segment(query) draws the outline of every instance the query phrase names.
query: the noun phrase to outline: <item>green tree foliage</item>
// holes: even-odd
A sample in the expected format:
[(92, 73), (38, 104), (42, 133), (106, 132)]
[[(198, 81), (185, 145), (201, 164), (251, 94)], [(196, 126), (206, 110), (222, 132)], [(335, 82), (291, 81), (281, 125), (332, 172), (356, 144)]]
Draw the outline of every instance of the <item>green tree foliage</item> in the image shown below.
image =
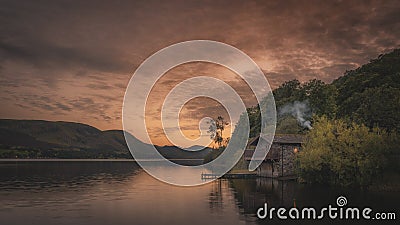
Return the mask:
[(364, 123), (370, 127), (377, 126), (391, 130), (400, 131), (400, 89), (391, 87), (383, 86), (384, 87), (369, 88), (361, 93), (356, 93), (345, 101), (342, 105), (342, 109), (350, 112), (347, 117), (354, 121), (360, 123)]
[(379, 128), (370, 129), (364, 125), (360, 125), (353, 122), (349, 124), (340, 119), (336, 120), (331, 120), (324, 116), (316, 119), (314, 125), (314, 129), (309, 132), (302, 150), (298, 156), (300, 175), (306, 182), (338, 185), (345, 186), (368, 186), (374, 181), (378, 179), (380, 174), (388, 164), (388, 158), (393, 154), (394, 144), (393, 139), (395, 134), (390, 134)]
[(365, 123), (368, 127), (378, 126), (385, 129), (400, 132), (400, 115), (399, 111), (400, 107), (400, 49), (397, 49), (387, 54), (382, 55), (359, 68), (351, 71), (347, 71), (345, 75), (332, 82), (332, 86), (335, 86), (338, 91), (338, 95), (336, 99), (338, 107), (337, 114), (338, 118), (344, 118), (351, 121), (355, 121), (359, 123)]
[[(337, 95), (337, 90), (335, 86), (323, 82), (315, 79), (309, 81), (302, 84), (296, 79), (284, 83), (273, 91), (277, 112), (287, 104), (297, 101), (302, 102), (307, 102), (311, 109), (311, 115), (314, 114), (319, 116), (324, 115), (328, 116), (330, 118), (334, 118), (337, 111), (336, 99)], [(295, 118), (290, 115), (283, 115), (277, 114), (277, 123), (276, 132), (281, 133), (293, 134), (305, 132), (304, 128), (299, 125)], [(260, 107), (264, 107), (268, 104), (264, 99), (261, 104), (247, 109), (251, 129), (250, 130), (250, 137), (255, 137), (261, 132), (261, 120)]]
[(295, 134), (302, 133), (304, 130), (304, 128), (303, 128), (298, 124), (297, 119), (292, 116), (288, 115), (290, 116), (280, 116), (278, 121), (278, 125), (276, 128), (276, 133), (281, 134)]
[(296, 79), (284, 83), (276, 89), (273, 92), (275, 98), (276, 104), (278, 110), (286, 104), (291, 103), (297, 101), (301, 102), (304, 101), (308, 101), (311, 107), (312, 113), (319, 115), (326, 115), (332, 118), (336, 115), (337, 108), (336, 103), (337, 91), (336, 87), (329, 84), (325, 84), (323, 81), (315, 79), (309, 81), (302, 84)]
[[(307, 101), (311, 109), (312, 114), (318, 116), (326, 116), (331, 119), (338, 118), (364, 124), (370, 128), (375, 126), (400, 133), (400, 48), (389, 53), (382, 55), (368, 63), (354, 70), (348, 71), (341, 77), (335, 80), (330, 85), (315, 79), (302, 83), (295, 79), (284, 83), (273, 91), (278, 113), (280, 108), (289, 103)], [(304, 130), (297, 126), (289, 126), (295, 121), (286, 115), (278, 115), (277, 132), (284, 133), (304, 133)], [(253, 137), (259, 134), (261, 121), (259, 105), (247, 109), (251, 126), (250, 137)]]
[(290, 102), (293, 102), (297, 100), (300, 100), (300, 94), (302, 87), (301, 83), (296, 79), (293, 80), (285, 82), (276, 89), (272, 91), (275, 99), (277, 109)]
[(333, 119), (336, 115), (337, 108), (336, 101), (337, 93), (337, 89), (333, 86), (329, 84), (326, 84), (320, 80), (314, 79), (303, 84), (300, 90), (299, 89), (300, 94), (299, 99), (301, 101), (307, 100), (310, 104), (311, 109), (314, 114), (319, 115), (325, 115)]
[[(253, 107), (247, 108), (247, 112), (249, 120), (250, 130), (249, 137), (254, 137), (260, 134), (261, 128), (261, 115), (259, 106), (258, 105)], [(241, 120), (239, 120), (238, 124), (240, 124)]]
[[(328, 84), (316, 79), (301, 83), (297, 80), (287, 81), (273, 91), (278, 113), (286, 105), (296, 101), (305, 102), (310, 106), (312, 118), (306, 118), (312, 121), (314, 129), (310, 131), (301, 128), (295, 118), (290, 115), (284, 115), (278, 114), (276, 133), (300, 133), (307, 134), (307, 138), (303, 146), (303, 150), (299, 155), (300, 174), (303, 179), (309, 182), (351, 186), (355, 185), (366, 186), (372, 183), (384, 174), (399, 174), (400, 151), (399, 147), (400, 115), (400, 48), (387, 54), (382, 55), (359, 68), (347, 72), (341, 77)], [(247, 109), (250, 125), (250, 137), (256, 136), (260, 133), (261, 125), (260, 107), (265, 107), (265, 103)]]

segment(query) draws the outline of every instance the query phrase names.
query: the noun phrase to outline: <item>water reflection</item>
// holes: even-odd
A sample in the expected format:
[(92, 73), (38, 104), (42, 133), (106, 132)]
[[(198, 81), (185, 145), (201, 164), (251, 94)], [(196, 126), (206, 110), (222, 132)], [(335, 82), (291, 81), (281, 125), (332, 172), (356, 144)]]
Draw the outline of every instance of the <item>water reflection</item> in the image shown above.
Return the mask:
[[(185, 224), (246, 224), (247, 222), (241, 218), (233, 193), (230, 189), (227, 181), (214, 182), (196, 187), (179, 187), (162, 183), (148, 175), (131, 162), (25, 162), (16, 164), (10, 163), (0, 163), (0, 212), (1, 224), (28, 224), (38, 224), (42, 225), (51, 224)], [(211, 196), (219, 196), (215, 198)]]
[[(340, 189), (302, 185), (292, 181), (279, 181), (271, 179), (251, 179), (217, 180), (208, 184), (195, 187), (179, 187), (163, 183), (150, 176), (131, 162), (17, 162), (7, 163), (1, 162), (0, 167), (0, 212), (1, 224), (94, 224), (98, 225), (107, 224), (212, 224), (261, 224), (288, 223), (288, 221), (278, 221), (258, 220), (255, 215), (257, 209), (265, 203), (272, 207), (284, 206), (288, 208), (294, 204), (298, 207), (312, 206), (319, 208), (334, 203), (339, 195), (345, 195), (349, 201), (349, 205), (362, 207), (369, 206), (375, 210), (399, 212), (400, 197), (398, 192), (377, 193), (347, 189)], [(295, 221), (296, 224), (315, 224), (315, 221)], [(338, 224), (344, 221), (333, 221)], [(331, 221), (318, 222), (324, 224)]]
[(80, 186), (92, 186), (97, 183), (110, 183), (114, 182), (118, 183), (123, 182), (135, 175), (138, 171), (139, 167), (135, 163), (103, 161), (69, 162), (51, 161), (45, 162), (37, 161), (17, 162), (0, 162), (0, 187), (2, 191), (20, 189), (29, 189), (30, 191), (39, 190), (51, 191), (61, 187), (64, 187), (69, 189)]
[[(346, 188), (338, 188), (300, 184), (294, 181), (279, 181), (275, 179), (261, 178), (248, 180), (241, 179), (230, 180), (230, 186), (234, 189), (235, 197), (238, 201), (238, 206), (244, 214), (246, 218), (255, 218), (257, 209), (267, 203), (269, 207), (284, 207), (288, 209), (292, 207), (296, 207), (300, 209), (304, 207), (315, 207), (317, 210), (330, 204), (336, 207), (336, 201), (337, 197), (342, 195), (347, 197), (349, 207), (370, 207), (376, 212), (397, 212), (399, 215), (400, 192), (375, 192), (371, 191)], [(377, 221), (333, 220), (314, 221), (308, 220), (298, 221), (282, 220), (276, 219), (272, 221), (267, 219), (261, 220), (256, 219), (257, 223), (264, 224), (280, 224), (284, 223), (307, 224), (352, 224), (356, 223), (363, 224), (367, 222), (372, 223)]]

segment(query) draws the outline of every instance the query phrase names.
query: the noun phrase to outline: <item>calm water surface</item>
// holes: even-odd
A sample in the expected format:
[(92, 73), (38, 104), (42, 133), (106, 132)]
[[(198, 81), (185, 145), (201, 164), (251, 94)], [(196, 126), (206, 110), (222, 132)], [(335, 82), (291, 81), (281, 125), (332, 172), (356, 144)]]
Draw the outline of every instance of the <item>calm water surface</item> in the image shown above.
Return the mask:
[[(347, 198), (350, 206), (369, 206), (375, 210), (399, 212), (400, 198), (399, 192), (382, 192), (376, 193), (353, 190), (343, 190), (320, 187), (301, 185), (291, 181), (279, 181), (268, 179), (253, 179), (219, 180), (197, 187), (178, 187), (162, 183), (148, 175), (132, 162), (110, 161), (89, 161), (85, 162), (77, 161), (60, 162), (56, 161), (34, 162), (0, 162), (0, 224), (38, 224), (42, 225), (53, 224), (172, 224), (259, 224), (288, 223), (288, 221), (275, 221), (258, 220), (255, 215), (258, 208), (266, 202), (272, 207), (286, 206), (291, 208), (295, 203), (297, 207), (312, 206), (318, 208), (330, 204), (334, 205), (337, 197), (344, 194)], [(310, 224), (316, 221), (296, 221), (296, 224)], [(338, 224), (344, 221), (326, 221), (321, 224), (328, 222)]]

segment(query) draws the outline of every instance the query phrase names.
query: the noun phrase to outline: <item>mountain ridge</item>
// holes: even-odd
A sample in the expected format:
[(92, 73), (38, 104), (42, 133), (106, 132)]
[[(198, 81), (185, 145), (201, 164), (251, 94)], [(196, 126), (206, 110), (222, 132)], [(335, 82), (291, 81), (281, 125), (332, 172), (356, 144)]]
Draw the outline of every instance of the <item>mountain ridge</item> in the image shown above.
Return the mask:
[[(126, 144), (123, 130), (101, 130), (93, 126), (81, 123), (64, 121), (28, 120), (0, 119), (0, 158), (132, 158), (132, 157)], [(188, 152), (174, 146), (155, 146), (158, 151), (166, 158), (187, 159), (191, 158), (198, 159), (202, 159), (211, 150), (205, 147), (204, 151), (194, 152)], [(134, 141), (145, 148), (152, 146), (142, 142), (129, 133), (125, 132)]]

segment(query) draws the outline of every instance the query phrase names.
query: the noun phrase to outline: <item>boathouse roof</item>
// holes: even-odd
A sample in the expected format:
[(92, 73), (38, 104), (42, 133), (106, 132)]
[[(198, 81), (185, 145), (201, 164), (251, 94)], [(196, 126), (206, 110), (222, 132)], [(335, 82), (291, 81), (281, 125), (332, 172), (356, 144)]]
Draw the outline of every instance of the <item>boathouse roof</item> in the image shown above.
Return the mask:
[[(275, 134), (273, 141), (273, 143), (280, 144), (302, 144), (304, 140), (304, 135), (292, 134)], [(248, 142), (248, 146), (256, 146), (259, 140), (259, 136), (258, 136), (251, 138)]]
[[(256, 157), (256, 161), (258, 157), (259, 159), (257, 160), (275, 160), (279, 158), (279, 152), (280, 152), (279, 148), (274, 147), (272, 146), (279, 145), (294, 145), (298, 146), (302, 144), (304, 139), (304, 135), (290, 134), (276, 134), (274, 137), (272, 145), (268, 152), (266, 157), (262, 159), (262, 156)], [(245, 160), (251, 160), (253, 156), (255, 148), (257, 145), (260, 138), (259, 136), (249, 139), (247, 147), (244, 153)]]

